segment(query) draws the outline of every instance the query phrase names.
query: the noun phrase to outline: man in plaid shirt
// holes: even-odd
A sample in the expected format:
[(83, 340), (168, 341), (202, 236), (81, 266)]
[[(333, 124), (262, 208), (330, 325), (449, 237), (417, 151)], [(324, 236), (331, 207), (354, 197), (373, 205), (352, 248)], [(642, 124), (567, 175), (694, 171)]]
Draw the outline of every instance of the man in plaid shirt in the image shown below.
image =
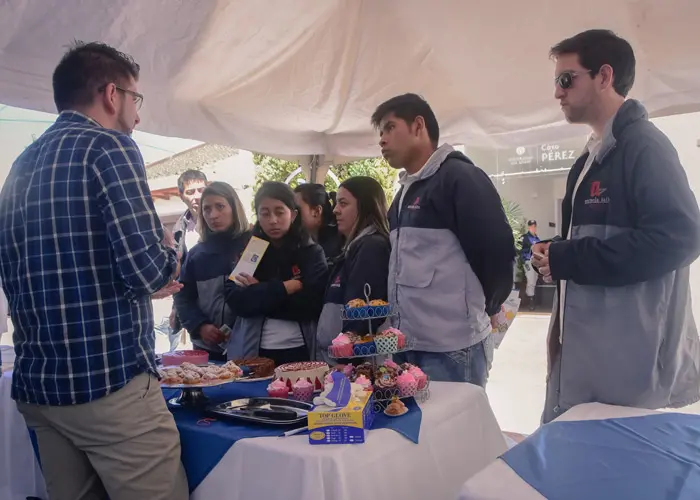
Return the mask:
[(171, 233), (165, 234), (150, 196), (143, 160), (130, 134), (139, 121), (138, 110), (144, 97), (137, 90), (139, 67), (130, 57), (104, 44), (78, 44), (66, 53), (53, 74), (54, 99), (60, 114), (56, 122), (14, 162), (0, 195), (0, 278), (5, 290), (14, 327), (15, 362), (12, 395), (29, 426), (36, 431), (43, 470), (51, 500), (109, 497), (113, 500), (187, 499), (187, 485), (180, 459), (179, 434), (159, 388), (154, 357), (154, 326), (151, 296), (168, 285), (179, 269)]

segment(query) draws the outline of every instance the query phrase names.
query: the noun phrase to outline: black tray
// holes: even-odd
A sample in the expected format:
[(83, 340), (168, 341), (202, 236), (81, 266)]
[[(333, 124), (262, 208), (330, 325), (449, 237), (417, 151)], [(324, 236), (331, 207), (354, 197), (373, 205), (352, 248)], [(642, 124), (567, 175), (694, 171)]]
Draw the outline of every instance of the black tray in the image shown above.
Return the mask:
[(308, 413), (313, 408), (313, 404), (281, 398), (260, 397), (239, 399), (211, 406), (206, 409), (207, 413), (222, 419), (231, 419), (269, 425), (284, 426), (295, 426), (306, 422)]

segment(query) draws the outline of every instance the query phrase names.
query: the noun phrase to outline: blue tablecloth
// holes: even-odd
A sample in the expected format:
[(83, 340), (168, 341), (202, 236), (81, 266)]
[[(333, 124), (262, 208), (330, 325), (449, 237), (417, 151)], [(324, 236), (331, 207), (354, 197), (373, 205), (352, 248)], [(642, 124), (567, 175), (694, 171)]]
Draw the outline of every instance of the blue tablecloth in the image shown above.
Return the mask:
[[(266, 426), (228, 420), (220, 421), (209, 418), (200, 410), (170, 407), (180, 434), (182, 450), (182, 460), (187, 476), (191, 493), (218, 463), (235, 442), (239, 439), (280, 435), (290, 428)], [(410, 411), (406, 415), (396, 418), (389, 417), (381, 413), (376, 415), (371, 429), (385, 428), (394, 430), (417, 444), (423, 412), (412, 398), (404, 402)], [(247, 397), (266, 396), (268, 381), (247, 383), (233, 383), (204, 389), (205, 395), (210, 398), (208, 403), (214, 404)], [(179, 390), (163, 388), (163, 393), (166, 400), (178, 395)]]
[(519, 476), (549, 500), (609, 500), (629, 499), (640, 500), (651, 499), (700, 500), (700, 416), (668, 413), (641, 417), (549, 423), (524, 441), (504, 454), (502, 458)]

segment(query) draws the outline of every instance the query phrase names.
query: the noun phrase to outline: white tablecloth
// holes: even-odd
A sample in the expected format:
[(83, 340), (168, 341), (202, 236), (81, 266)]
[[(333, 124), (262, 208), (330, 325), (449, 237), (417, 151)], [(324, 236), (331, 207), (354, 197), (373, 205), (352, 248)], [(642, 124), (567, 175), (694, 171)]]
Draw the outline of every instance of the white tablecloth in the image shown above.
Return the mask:
[[(501, 459), (498, 459), (465, 483), (459, 495), (459, 500), (544, 500), (543, 496), (522, 479)], [(659, 413), (658, 411), (614, 406), (597, 403), (590, 403), (576, 406), (559, 417), (554, 421), (575, 421), (644, 416)]]
[[(309, 445), (307, 436), (244, 439), (235, 444), (190, 497), (194, 500), (226, 499), (235, 500), (263, 499), (344, 500), (391, 498), (424, 500), (455, 499), (463, 483), (506, 451), (506, 444), (483, 390), (470, 384), (431, 383), (431, 400), (422, 405), (423, 417), (419, 444), (415, 444), (392, 430), (380, 429), (370, 431), (367, 442), (359, 445)], [(46, 498), (41, 474), (36, 463), (25, 425), (9, 396), (10, 374), (5, 372), (0, 389), (0, 410), (3, 416), (2, 439), (4, 464), (0, 464), (0, 491), (1, 500), (23, 500), (30, 495)]]

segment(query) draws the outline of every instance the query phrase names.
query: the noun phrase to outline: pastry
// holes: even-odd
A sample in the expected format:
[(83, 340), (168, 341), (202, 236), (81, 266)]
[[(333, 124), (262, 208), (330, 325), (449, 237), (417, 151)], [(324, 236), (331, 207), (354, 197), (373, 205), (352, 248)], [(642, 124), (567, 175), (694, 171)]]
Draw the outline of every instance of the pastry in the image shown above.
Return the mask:
[(189, 385), (200, 384), (202, 381), (202, 376), (198, 373), (191, 371), (186, 371), (184, 376), (183, 383)]
[(372, 391), (372, 384), (369, 378), (365, 377), (364, 375), (360, 375), (360, 376), (356, 378), (354, 383), (361, 386), (365, 391)]
[(407, 408), (403, 402), (399, 398), (394, 397), (391, 403), (386, 407), (385, 413), (392, 416), (397, 416), (401, 415), (407, 411)]
[(400, 369), (399, 365), (397, 364), (393, 361), (389, 359), (387, 359), (383, 362), (383, 366), (394, 369), (395, 370), (398, 372)]
[(408, 371), (417, 381), (417, 389), (420, 390), (424, 389), (428, 383), (428, 377), (420, 368), (416, 366), (412, 366)]
[(339, 358), (344, 358), (349, 357), (353, 355), (353, 344), (350, 338), (347, 334), (341, 333), (336, 338), (332, 340), (331, 347), (331, 352), (334, 357)]
[(369, 306), (373, 306), (377, 307), (386, 306), (388, 305), (388, 302), (378, 299), (374, 299), (376, 300), (372, 300), (369, 302)]
[(243, 370), (237, 365), (233, 361), (229, 361), (220, 368), (224, 371), (231, 373), (232, 377), (239, 378), (243, 376)]
[(277, 379), (268, 385), (267, 389), (269, 397), (288, 398), (289, 391), (286, 382), (281, 379)]
[(409, 371), (405, 371), (397, 377), (396, 381), (399, 391), (400, 396), (403, 397), (415, 396), (418, 389), (418, 384), (416, 379)]
[(356, 367), (355, 372), (355, 376), (358, 377), (362, 375), (366, 377), (371, 380), (374, 378), (374, 370), (372, 364), (368, 362), (366, 362)]
[(300, 401), (306, 402), (310, 402), (313, 400), (314, 386), (309, 380), (305, 379), (298, 379), (292, 386), (292, 394), (294, 399)]
[(398, 389), (396, 383), (396, 377), (391, 375), (390, 369), (381, 366), (377, 371), (375, 378), (375, 389), (377, 400), (386, 400), (398, 395)]
[(273, 374), (275, 370), (274, 361), (268, 358), (258, 357), (234, 360), (234, 364), (242, 368), (248, 367), (252, 376), (255, 378), (267, 377)]
[(164, 367), (171, 366), (179, 366), (185, 363), (189, 363), (195, 365), (207, 365), (209, 361), (209, 354), (203, 350), (181, 350), (168, 353), (162, 353), (162, 364)]
[(347, 305), (348, 308), (359, 308), (367, 306), (367, 304), (364, 300), (360, 299), (353, 299), (348, 302)]
[(290, 392), (294, 383), (300, 379), (307, 379), (313, 383), (316, 390), (323, 390), (324, 386), (324, 379), (330, 368), (327, 363), (319, 361), (310, 361), (306, 362), (288, 363), (280, 366), (275, 369), (275, 377), (280, 378), (286, 383)]
[(396, 352), (398, 349), (398, 337), (394, 333), (390, 332), (382, 332), (374, 336), (374, 340), (376, 347), (376, 352), (379, 354), (390, 354)]

